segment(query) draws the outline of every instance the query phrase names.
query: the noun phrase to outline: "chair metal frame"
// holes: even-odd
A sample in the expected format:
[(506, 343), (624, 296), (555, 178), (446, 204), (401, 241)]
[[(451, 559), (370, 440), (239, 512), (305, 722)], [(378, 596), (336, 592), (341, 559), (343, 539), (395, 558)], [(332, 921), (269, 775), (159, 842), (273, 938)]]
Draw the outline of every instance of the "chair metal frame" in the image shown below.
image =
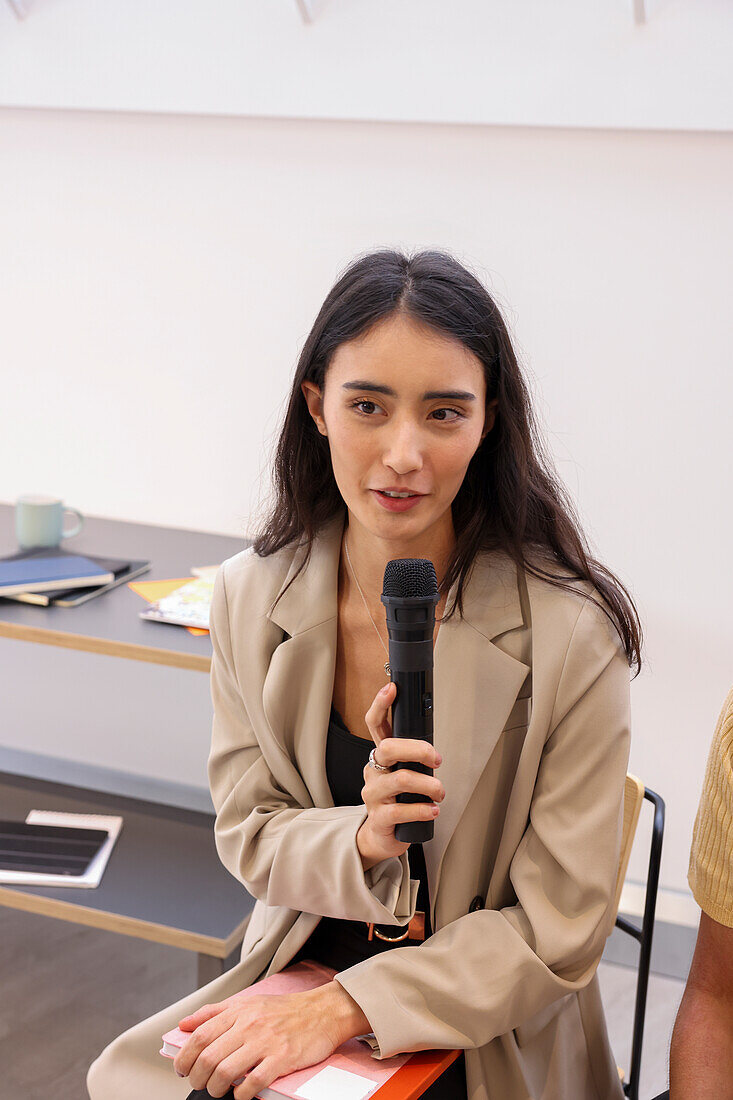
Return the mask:
[(623, 1082), (624, 1093), (631, 1100), (639, 1100), (639, 1084), (648, 986), (662, 847), (665, 822), (665, 804), (660, 795), (645, 787), (643, 797), (654, 805), (654, 813), (645, 894), (645, 903), (641, 927), (617, 913), (615, 924), (617, 928), (635, 939), (640, 946), (633, 1027), (631, 1061), (628, 1081)]

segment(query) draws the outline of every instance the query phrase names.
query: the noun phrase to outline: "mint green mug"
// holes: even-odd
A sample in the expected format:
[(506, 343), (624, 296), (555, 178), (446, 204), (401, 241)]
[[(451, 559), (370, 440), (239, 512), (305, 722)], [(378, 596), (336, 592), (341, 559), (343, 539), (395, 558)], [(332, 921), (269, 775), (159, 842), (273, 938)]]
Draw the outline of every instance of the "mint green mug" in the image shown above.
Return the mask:
[[(55, 497), (37, 494), (25, 494), (17, 498), (15, 505), (15, 520), (17, 541), (20, 549), (49, 548), (58, 547), (62, 539), (72, 537), (80, 533), (84, 523), (84, 517), (78, 510), (66, 507), (61, 499)], [(67, 512), (76, 516), (77, 522), (71, 529), (64, 530), (64, 517)]]

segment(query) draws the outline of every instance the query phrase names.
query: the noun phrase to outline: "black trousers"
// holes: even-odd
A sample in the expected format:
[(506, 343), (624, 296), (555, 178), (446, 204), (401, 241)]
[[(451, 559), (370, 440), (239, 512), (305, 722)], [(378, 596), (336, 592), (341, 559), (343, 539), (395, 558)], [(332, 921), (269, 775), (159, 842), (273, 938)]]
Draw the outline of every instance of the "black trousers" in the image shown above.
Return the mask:
[[(466, 1088), (464, 1056), (462, 1052), (456, 1060), (446, 1071), (423, 1095), (422, 1100), (466, 1100), (467, 1095)], [(213, 1100), (207, 1090), (194, 1090), (188, 1095), (187, 1100)], [(230, 1089), (221, 1100), (234, 1100), (234, 1090)]]

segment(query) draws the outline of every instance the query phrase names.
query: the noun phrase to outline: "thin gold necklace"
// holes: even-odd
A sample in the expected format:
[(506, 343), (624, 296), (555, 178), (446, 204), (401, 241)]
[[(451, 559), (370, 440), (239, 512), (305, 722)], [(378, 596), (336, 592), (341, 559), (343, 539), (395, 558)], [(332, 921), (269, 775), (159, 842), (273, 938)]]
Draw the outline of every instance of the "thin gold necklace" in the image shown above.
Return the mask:
[(391, 681), (391, 668), (389, 664), (389, 653), (370, 611), (369, 607), (357, 578), (349, 555), (346, 537), (344, 537), (344, 546), (349, 567), (371, 621), (388, 658), (384, 665), (385, 671)]

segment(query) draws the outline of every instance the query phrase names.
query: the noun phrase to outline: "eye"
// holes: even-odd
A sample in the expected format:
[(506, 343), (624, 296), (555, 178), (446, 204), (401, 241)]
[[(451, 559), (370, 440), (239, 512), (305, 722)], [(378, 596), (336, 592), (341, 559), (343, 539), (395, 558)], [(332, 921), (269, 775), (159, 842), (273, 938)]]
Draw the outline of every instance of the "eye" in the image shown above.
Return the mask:
[[(382, 408), (378, 404), (370, 399), (360, 399), (351, 403), (349, 407), (356, 409), (360, 416), (369, 417), (372, 415), (371, 410)], [(433, 411), (432, 415), (450, 413), (455, 414), (451, 417), (439, 416), (435, 418), (442, 423), (453, 423), (460, 419), (465, 419), (465, 414), (455, 408), (447, 407), (442, 407)], [(371, 411), (366, 411), (360, 406), (369, 406)]]
[(356, 409), (363, 416), (369, 416), (370, 412), (365, 412), (357, 407), (365, 405), (375, 408), (381, 408), (374, 401), (367, 399), (361, 399), (351, 403), (350, 407)]

